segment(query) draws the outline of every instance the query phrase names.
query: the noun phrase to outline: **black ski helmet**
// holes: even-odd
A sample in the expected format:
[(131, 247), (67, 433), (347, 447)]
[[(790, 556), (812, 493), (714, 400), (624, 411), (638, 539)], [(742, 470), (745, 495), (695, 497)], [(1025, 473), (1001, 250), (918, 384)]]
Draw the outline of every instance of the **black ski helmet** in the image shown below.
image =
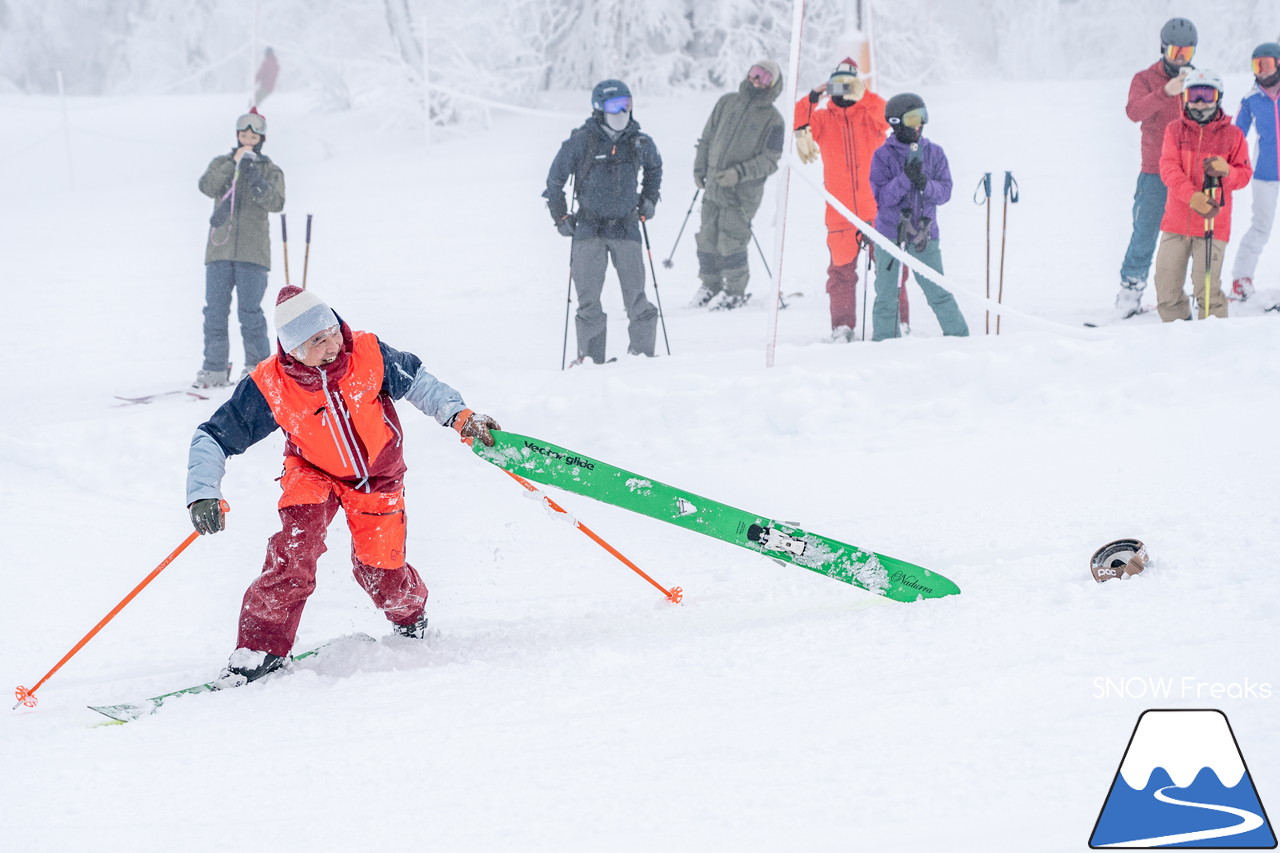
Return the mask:
[(902, 117), (911, 110), (925, 107), (924, 101), (919, 95), (912, 93), (901, 93), (892, 97), (886, 102), (885, 111), (885, 119), (891, 125), (896, 126), (901, 124)]
[(1195, 25), (1187, 18), (1172, 18), (1164, 24), (1161, 30), (1161, 44), (1162, 50), (1169, 45), (1184, 46), (1196, 46), (1198, 42), (1198, 35)]
[(606, 79), (596, 84), (592, 91), (591, 98), (592, 110), (603, 113), (605, 101), (618, 97), (631, 97), (631, 92), (625, 83), (616, 79)]

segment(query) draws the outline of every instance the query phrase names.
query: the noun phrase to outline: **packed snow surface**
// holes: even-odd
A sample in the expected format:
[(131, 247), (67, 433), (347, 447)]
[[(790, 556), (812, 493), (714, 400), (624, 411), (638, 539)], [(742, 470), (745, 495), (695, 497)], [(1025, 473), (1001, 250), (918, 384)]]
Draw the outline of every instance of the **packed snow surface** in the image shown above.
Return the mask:
[[(649, 231), (672, 356), (629, 358), (617, 284), (605, 285), (613, 364), (561, 371), (569, 244), (553, 230), (540, 195), (547, 168), (586, 94), (547, 96), (544, 115), (494, 113), (489, 129), (432, 142), (384, 124), (378, 113), (317, 114), (302, 96), (276, 95), (262, 107), (272, 128), (265, 149), (286, 172), (292, 281), (304, 273), (304, 215), (315, 214), (306, 283), (352, 324), (412, 352), (500, 424), (655, 479), (945, 574), (962, 595), (905, 605), (577, 495), (549, 494), (685, 601), (676, 606), (569, 525), (553, 523), (519, 486), (406, 405), (410, 557), (431, 588), (427, 640), (396, 639), (348, 574), (349, 536), (338, 520), (299, 634), (298, 648), (365, 631), (380, 642), (340, 646), (267, 683), (172, 701), (157, 715), (113, 728), (84, 706), (133, 701), (212, 679), (234, 648), (237, 610), (276, 524), (279, 433), (228, 464), (228, 530), (198, 540), (38, 692), (40, 706), (4, 715), (0, 736), (4, 847), (24, 851), (276, 850), (1082, 851), (1140, 712), (1151, 707), (1221, 708), (1229, 717), (1263, 801), (1280, 810), (1277, 443), (1280, 317), (1261, 308), (1280, 299), (1280, 245), (1274, 238), (1257, 276), (1259, 296), (1227, 319), (1162, 326), (1153, 313), (1097, 331), (1082, 324), (1111, 306), (1128, 232), (1139, 137), (1122, 113), (1128, 79), (926, 87), (931, 135), (949, 154), (956, 190), (940, 215), (945, 266), (974, 336), (944, 339), (914, 283), (909, 338), (830, 344), (822, 201), (803, 179), (790, 181), (783, 287), (775, 366), (765, 369), (771, 287), (753, 246), (751, 304), (719, 314), (686, 307), (697, 286), (693, 217), (668, 269), (663, 267), (691, 199), (693, 145), (718, 93), (636, 101), (636, 116), (667, 162), (663, 201)], [(227, 393), (129, 406), (114, 398), (182, 389), (200, 366), (204, 241), (211, 204), (195, 187), (209, 159), (230, 147), (241, 100), (227, 95), (70, 101), (66, 134), (57, 100), (0, 96), (6, 198), (0, 216), (8, 365), (0, 422), (1, 674), (29, 688), (190, 532), (183, 492), (188, 438)], [(1143, 539), (1155, 561), (1141, 576), (1097, 585), (1087, 570), (1093, 550), (1121, 536)], [(1002, 334), (985, 335), (987, 210), (970, 199), (983, 171), (995, 172), (990, 281), (997, 291), (1005, 225)], [(777, 179), (754, 223), (762, 247), (773, 252)], [(276, 217), (269, 303), (285, 279)], [(1019, 181), (1022, 201), (1005, 209), (998, 192), (1005, 169)], [(1247, 228), (1249, 191), (1236, 198), (1237, 235)], [(1243, 95), (1246, 78), (1227, 76), (1229, 105)]]

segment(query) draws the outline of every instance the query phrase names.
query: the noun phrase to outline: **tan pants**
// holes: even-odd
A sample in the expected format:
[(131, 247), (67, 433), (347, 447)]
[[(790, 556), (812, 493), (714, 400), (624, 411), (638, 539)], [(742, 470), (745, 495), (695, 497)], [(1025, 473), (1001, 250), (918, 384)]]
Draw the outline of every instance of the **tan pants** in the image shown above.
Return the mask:
[[(1155, 263), (1155, 281), (1157, 296), (1157, 306), (1162, 322), (1191, 319), (1192, 313), (1186, 290), (1187, 261), (1191, 260), (1192, 274), (1192, 291), (1196, 306), (1195, 318), (1204, 318), (1206, 238), (1185, 236), (1161, 231)], [(1213, 240), (1211, 256), (1208, 310), (1212, 316), (1223, 318), (1228, 316), (1227, 304), (1221, 289), (1221, 271), (1226, 243), (1221, 240)]]

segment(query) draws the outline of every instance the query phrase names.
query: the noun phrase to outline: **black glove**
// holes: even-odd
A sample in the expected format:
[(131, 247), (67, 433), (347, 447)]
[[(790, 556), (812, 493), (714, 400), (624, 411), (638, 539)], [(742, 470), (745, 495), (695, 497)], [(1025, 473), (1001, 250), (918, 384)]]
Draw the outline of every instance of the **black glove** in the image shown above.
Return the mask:
[(652, 219), (656, 211), (656, 202), (642, 195), (639, 204), (639, 213), (641, 218), (647, 220)]
[(574, 235), (576, 228), (576, 220), (574, 216), (570, 214), (565, 214), (554, 223), (557, 230), (562, 236), (571, 237)]
[(923, 190), (928, 182), (923, 172), (923, 164), (921, 159), (912, 159), (908, 158), (904, 170), (912, 185), (917, 190)]
[(463, 439), (472, 438), (477, 438), (487, 447), (493, 447), (495, 442), (489, 430), (501, 430), (500, 425), (491, 417), (485, 414), (471, 413), (458, 430)]
[(191, 519), (195, 530), (202, 535), (216, 533), (225, 529), (224, 513), (222, 507), (222, 500), (209, 498), (198, 500), (192, 503), (189, 508)]

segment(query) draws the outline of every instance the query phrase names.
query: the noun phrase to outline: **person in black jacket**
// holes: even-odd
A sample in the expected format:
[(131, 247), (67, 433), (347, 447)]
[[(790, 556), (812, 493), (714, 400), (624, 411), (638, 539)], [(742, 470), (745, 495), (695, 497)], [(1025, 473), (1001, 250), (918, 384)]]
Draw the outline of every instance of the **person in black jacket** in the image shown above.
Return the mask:
[[(563, 143), (551, 166), (543, 195), (558, 233), (572, 238), (570, 269), (578, 300), (575, 324), (577, 339), (577, 365), (589, 357), (594, 363), (606, 362), (607, 316), (602, 309), (600, 298), (610, 258), (617, 272), (629, 323), (629, 354), (653, 356), (659, 312), (645, 295), (645, 275), (639, 221), (652, 219), (661, 193), (662, 159), (655, 144), (632, 117), (632, 94), (624, 82), (610, 79), (597, 83), (592, 92), (593, 115)], [(563, 188), (572, 176), (577, 210), (570, 211)]]

